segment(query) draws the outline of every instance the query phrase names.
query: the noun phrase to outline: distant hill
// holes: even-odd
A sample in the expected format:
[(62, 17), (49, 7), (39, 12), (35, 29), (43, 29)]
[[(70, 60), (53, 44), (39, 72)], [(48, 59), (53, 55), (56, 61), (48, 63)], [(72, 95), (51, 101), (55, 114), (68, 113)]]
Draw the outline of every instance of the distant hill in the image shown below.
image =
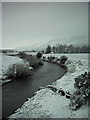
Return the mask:
[(32, 46), (25, 46), (16, 48), (16, 50), (34, 50), (38, 51), (45, 50), (48, 45), (55, 46), (58, 44), (60, 44), (71, 45), (71, 44), (75, 46), (84, 46), (84, 45), (88, 46), (88, 35), (86, 34), (82, 35), (81, 35), (69, 37), (63, 37), (50, 40), (47, 42), (43, 44), (39, 44), (39, 43)]
[(83, 45), (88, 46), (88, 35), (86, 33), (85, 35), (81, 35), (72, 37), (70, 40), (71, 44), (75, 46), (85, 46)]

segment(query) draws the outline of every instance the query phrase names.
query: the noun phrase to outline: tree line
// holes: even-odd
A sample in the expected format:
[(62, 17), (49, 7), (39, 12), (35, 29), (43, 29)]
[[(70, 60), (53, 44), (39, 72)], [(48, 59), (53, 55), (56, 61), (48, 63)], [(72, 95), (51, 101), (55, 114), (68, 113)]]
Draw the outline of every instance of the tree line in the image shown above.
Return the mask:
[(85, 46), (85, 45), (81, 47), (77, 46), (79, 47), (76, 47), (72, 45), (66, 46), (68, 45), (57, 44), (56, 46), (52, 46), (48, 45), (45, 51), (45, 53), (90, 53), (90, 46)]

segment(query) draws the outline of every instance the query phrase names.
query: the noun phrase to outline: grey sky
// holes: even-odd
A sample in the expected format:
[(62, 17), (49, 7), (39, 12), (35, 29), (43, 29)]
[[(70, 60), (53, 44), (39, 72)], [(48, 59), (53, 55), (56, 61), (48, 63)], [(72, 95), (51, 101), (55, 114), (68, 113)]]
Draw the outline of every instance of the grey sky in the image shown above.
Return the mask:
[(40, 44), (51, 39), (58, 38), (64, 36), (71, 36), (76, 35), (83, 34), (88, 32), (88, 3), (29, 3), (11, 3), (7, 2), (9, 3), (3, 3), (2, 6), (2, 26), (3, 44), (3, 48), (15, 48), (21, 46), (27, 46), (35, 44)]

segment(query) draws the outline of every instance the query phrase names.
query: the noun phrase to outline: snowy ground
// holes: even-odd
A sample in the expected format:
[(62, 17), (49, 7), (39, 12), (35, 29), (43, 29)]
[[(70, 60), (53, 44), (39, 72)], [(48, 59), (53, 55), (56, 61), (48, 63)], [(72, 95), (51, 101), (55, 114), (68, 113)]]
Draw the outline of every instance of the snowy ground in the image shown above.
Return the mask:
[(43, 56), (47, 57), (50, 56), (54, 56), (59, 58), (64, 55), (66, 56), (71, 60), (87, 60), (88, 62), (88, 54), (82, 54), (84, 53), (80, 54), (55, 54), (51, 53), (53, 54), (44, 54)]
[[(28, 99), (22, 106), (22, 107), (17, 109), (14, 114), (11, 115), (10, 118), (88, 118), (88, 105), (86, 105), (82, 106), (79, 110), (75, 111), (72, 111), (69, 106), (70, 100), (68, 99), (64, 96), (62, 96), (58, 93), (53, 92), (53, 91), (48, 88), (44, 88), (39, 91), (36, 92), (36, 95), (31, 98)], [(68, 58), (68, 60), (66, 64), (68, 67), (68, 72), (60, 79), (56, 81), (51, 85), (55, 87), (58, 89), (63, 89), (65, 91), (71, 91), (69, 92), (73, 93), (75, 89), (74, 88), (74, 78), (78, 76), (80, 74), (85, 73), (83, 72), (88, 71), (88, 55), (86, 54), (75, 54), (77, 55), (70, 54), (66, 54), (66, 55)], [(62, 56), (58, 54), (54, 56)], [(48, 55), (43, 55), (46, 56)]]
[(39, 52), (25, 52), (26, 54), (31, 55), (35, 55)]
[[(18, 57), (7, 56), (3, 54), (0, 54), (0, 84), (2, 84), (4, 80), (5, 83), (4, 79), (2, 82), (2, 78), (4, 78), (7, 76), (3, 75), (7, 69), (8, 69), (9, 65), (20, 62), (23, 62), (23, 60)], [(6, 80), (9, 81), (11, 80)]]

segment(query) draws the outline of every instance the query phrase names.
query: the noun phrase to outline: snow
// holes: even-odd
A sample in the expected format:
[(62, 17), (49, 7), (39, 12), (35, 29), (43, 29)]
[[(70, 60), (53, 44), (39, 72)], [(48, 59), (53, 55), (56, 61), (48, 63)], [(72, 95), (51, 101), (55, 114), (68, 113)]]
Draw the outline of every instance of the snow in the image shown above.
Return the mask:
[(25, 52), (26, 54), (31, 55), (35, 55), (39, 52)]
[(77, 53), (71, 54), (67, 54), (69, 53), (63, 54), (57, 54), (52, 53), (48, 54), (44, 54), (42, 55), (46, 57), (50, 56), (54, 56), (59, 58), (64, 55), (65, 56), (66, 56), (71, 60), (87, 60), (88, 62), (88, 54), (82, 54), (84, 53), (80, 54), (75, 54)]
[[(7, 69), (8, 69), (9, 65), (17, 63), (19, 63), (23, 62), (24, 64), (24, 61), (18, 57), (14, 57), (5, 55), (4, 54), (0, 54), (0, 84), (3, 84), (1, 83), (7, 81), (5, 80), (6, 81), (3, 80), (2, 82), (2, 78), (5, 78), (7, 76), (3, 75)], [(6, 80), (8, 81), (6, 82), (12, 81), (10, 80)], [(31, 68), (31, 67), (30, 66), (30, 68)]]
[[(56, 93), (49, 89), (49, 88), (46, 87), (36, 92), (36, 95), (30, 98), (27, 99), (29, 100), (25, 102), (21, 107), (22, 108), (18, 108), (17, 111), (8, 118), (88, 118), (88, 105), (84, 105), (79, 109), (75, 111), (72, 111), (69, 106), (70, 100), (65, 97), (66, 96), (61, 96), (60, 94), (56, 92)], [(68, 72), (60, 79), (59, 79), (52, 84), (51, 86), (56, 87), (58, 89), (63, 89), (65, 91), (70, 91), (70, 93), (73, 93), (75, 91), (74, 86), (74, 78), (78, 76), (86, 71), (88, 71), (88, 55), (86, 54), (67, 54), (68, 60), (66, 64), (68, 68)], [(52, 55), (60, 57), (62, 55), (60, 54), (56, 55), (54, 54)], [(43, 55), (45, 56), (49, 56), (49, 54), (47, 55)]]

